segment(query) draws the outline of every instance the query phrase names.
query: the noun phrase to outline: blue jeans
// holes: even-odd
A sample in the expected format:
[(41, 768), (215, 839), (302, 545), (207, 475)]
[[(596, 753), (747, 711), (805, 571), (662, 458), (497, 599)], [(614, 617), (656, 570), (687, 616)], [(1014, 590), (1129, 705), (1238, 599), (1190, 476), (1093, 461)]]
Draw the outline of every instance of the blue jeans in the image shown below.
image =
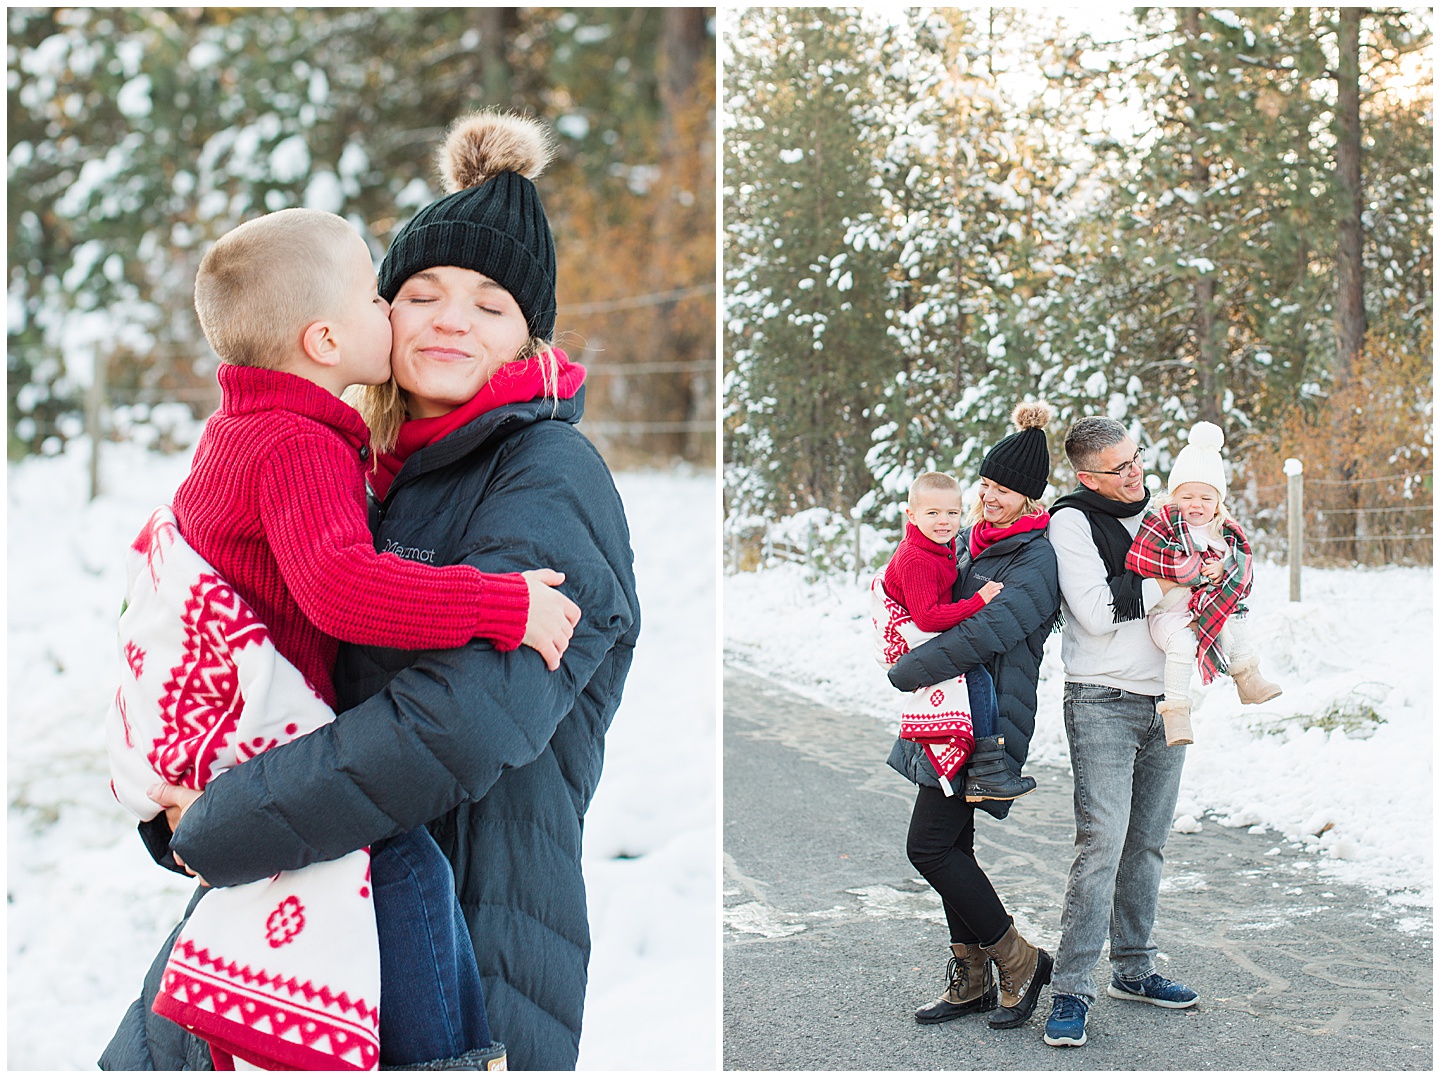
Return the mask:
[(1067, 682), (1064, 689), (1064, 717), (1073, 770), (1077, 852), (1069, 874), (1061, 916), (1061, 939), (1055, 958), (1051, 992), (1076, 996), (1093, 1005), (1097, 997), (1093, 974), (1108, 932), (1112, 970), (1125, 980), (1141, 980), (1155, 972), (1155, 947), (1151, 939), (1163, 863), (1163, 850), (1173, 819), (1185, 757), (1184, 747), (1168, 747), (1154, 697), (1099, 685)]
[(993, 680), (984, 666), (977, 666), (965, 674), (965, 683), (969, 693), (973, 736), (977, 739), (996, 736), (998, 731), (998, 704)]
[(451, 866), (426, 829), (422, 827), (371, 846), (371, 870), (381, 966), (380, 1057), (383, 1064), (404, 1065), (454, 1058), (474, 1049), (488, 1048), (492, 1041), (472, 940), (457, 898)]

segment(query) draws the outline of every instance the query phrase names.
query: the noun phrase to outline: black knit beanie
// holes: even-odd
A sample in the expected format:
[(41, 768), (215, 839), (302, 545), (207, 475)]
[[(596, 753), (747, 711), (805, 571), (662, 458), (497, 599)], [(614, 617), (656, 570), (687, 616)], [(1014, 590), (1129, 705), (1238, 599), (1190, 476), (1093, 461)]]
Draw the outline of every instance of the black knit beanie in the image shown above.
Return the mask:
[(1044, 428), (1051, 416), (1051, 408), (1044, 403), (1029, 402), (1016, 405), (1010, 420), (1020, 429), (999, 441), (984, 458), (979, 469), (979, 475), (1033, 499), (1038, 499), (1044, 494), (1050, 471), (1050, 459)]
[(440, 155), (441, 169), (451, 193), (425, 207), (401, 229), (384, 257), (378, 275), (379, 293), (390, 303), (411, 275), (431, 267), (452, 266), (473, 270), (499, 283), (512, 295), (526, 319), (531, 335), (547, 341), (553, 338), (556, 314), (555, 288), (556, 258), (552, 233), (533, 180), (550, 160), (551, 148), (547, 132), (537, 121), (487, 110), (469, 116), (453, 124)]

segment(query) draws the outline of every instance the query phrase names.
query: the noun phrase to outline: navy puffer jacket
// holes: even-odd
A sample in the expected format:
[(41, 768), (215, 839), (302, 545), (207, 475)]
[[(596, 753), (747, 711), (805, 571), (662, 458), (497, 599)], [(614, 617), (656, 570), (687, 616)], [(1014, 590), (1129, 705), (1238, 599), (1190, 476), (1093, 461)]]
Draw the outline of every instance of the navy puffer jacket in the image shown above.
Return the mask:
[[(482, 974), (490, 1022), (514, 1069), (573, 1069), (577, 1057), (590, 941), (581, 866), (582, 821), (600, 776), (605, 732), (618, 705), (640, 626), (627, 522), (611, 477), (594, 447), (574, 428), (583, 408), (583, 393), (572, 400), (539, 400), (496, 409), (409, 458), (376, 515), (376, 546), (437, 566), (464, 562), (493, 573), (551, 566), (567, 575), (562, 590), (579, 604), (583, 615), (558, 670), (552, 673), (530, 647), (502, 653), (483, 640), (454, 650), (418, 652), (343, 646), (334, 678), (344, 711), (333, 723), (219, 776), (184, 817), (171, 846), (210, 883), (229, 886), (328, 859), (426, 823), (451, 862)], [(185, 1069), (194, 1062), (171, 1037), (156, 1045), (147, 999), (130, 1012), (101, 1064), (110, 1069)]]
[[(909, 691), (957, 676), (983, 665), (994, 679), (999, 713), (998, 731), (1005, 739), (1005, 749), (1018, 771), (1024, 763), (1034, 733), (1039, 670), (1045, 643), (1059, 613), (1060, 597), (1055, 553), (1042, 531), (1023, 532), (992, 544), (972, 559), (969, 550), (969, 529), (964, 530), (957, 541), (959, 573), (951, 601), (972, 597), (989, 580), (999, 580), (1006, 586), (979, 612), (905, 655), (889, 670), (889, 678), (898, 690)], [(897, 740), (888, 762), (912, 781), (939, 788), (938, 779), (918, 743)]]

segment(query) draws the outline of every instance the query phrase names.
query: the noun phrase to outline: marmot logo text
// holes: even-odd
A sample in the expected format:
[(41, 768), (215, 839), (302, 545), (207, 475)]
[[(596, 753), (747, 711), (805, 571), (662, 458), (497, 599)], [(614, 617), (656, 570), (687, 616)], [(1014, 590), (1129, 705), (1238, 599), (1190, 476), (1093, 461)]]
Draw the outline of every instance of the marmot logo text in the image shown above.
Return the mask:
[(406, 559), (424, 563), (434, 564), (434, 550), (403, 545), (393, 540), (388, 540), (385, 545), (384, 552), (391, 553)]

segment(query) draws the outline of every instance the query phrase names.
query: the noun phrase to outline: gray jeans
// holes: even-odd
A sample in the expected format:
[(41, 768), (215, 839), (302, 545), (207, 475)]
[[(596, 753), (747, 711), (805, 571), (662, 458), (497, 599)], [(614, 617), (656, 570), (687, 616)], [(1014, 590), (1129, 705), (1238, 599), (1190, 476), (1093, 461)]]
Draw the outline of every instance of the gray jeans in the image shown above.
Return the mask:
[(1077, 852), (1068, 877), (1061, 918), (1061, 938), (1055, 958), (1051, 992), (1074, 995), (1093, 1005), (1097, 995), (1093, 974), (1109, 929), (1111, 966), (1125, 980), (1141, 980), (1155, 971), (1155, 947), (1151, 940), (1163, 863), (1163, 849), (1172, 823), (1185, 757), (1184, 747), (1167, 747), (1155, 698), (1097, 684), (1065, 683), (1064, 716), (1073, 770)]

